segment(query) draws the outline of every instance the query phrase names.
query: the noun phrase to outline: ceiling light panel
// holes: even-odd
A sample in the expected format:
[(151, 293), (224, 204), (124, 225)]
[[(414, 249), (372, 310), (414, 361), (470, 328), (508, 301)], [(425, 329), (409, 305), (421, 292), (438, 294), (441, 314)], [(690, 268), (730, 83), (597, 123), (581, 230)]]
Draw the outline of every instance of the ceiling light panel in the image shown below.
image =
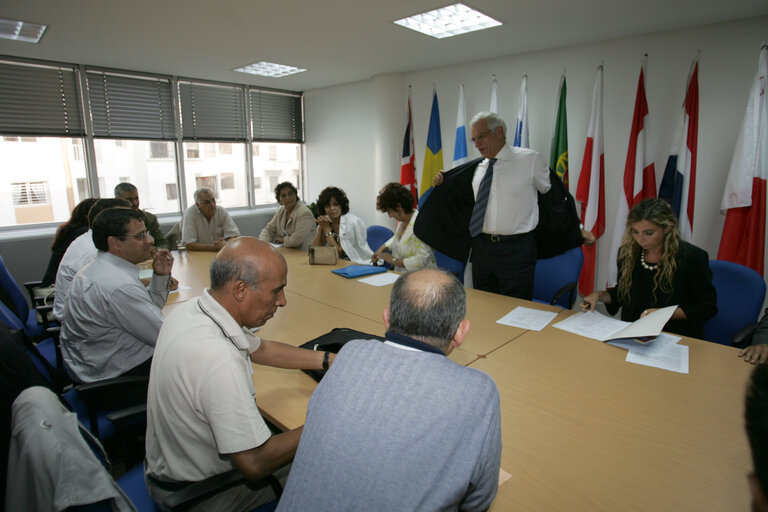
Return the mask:
[(47, 28), (47, 25), (27, 22), (19, 20), (0, 18), (0, 38), (8, 39), (18, 41), (34, 43), (38, 43)]
[(281, 77), (306, 71), (306, 69), (299, 68), (291, 66), (262, 61), (253, 64), (234, 69), (234, 71), (270, 77)]
[(450, 37), (474, 31), (500, 26), (502, 23), (461, 3), (456, 4), (395, 21), (394, 23), (399, 25), (439, 39)]

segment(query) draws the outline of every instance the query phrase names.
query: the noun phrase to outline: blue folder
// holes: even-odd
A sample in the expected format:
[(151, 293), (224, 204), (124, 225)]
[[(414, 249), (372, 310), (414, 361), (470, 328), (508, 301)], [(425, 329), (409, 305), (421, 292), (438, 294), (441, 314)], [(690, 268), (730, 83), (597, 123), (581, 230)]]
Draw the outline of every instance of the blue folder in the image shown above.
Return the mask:
[(351, 265), (343, 268), (332, 270), (332, 272), (347, 278), (353, 278), (386, 272), (386, 268), (380, 266), (364, 265)]

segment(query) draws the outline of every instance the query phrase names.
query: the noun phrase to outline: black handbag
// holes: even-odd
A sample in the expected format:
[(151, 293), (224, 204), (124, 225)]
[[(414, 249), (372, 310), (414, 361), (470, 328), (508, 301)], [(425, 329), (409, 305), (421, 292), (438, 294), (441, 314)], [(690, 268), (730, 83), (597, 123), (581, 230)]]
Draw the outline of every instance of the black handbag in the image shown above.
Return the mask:
[[(334, 328), (333, 330), (301, 345), (300, 348), (325, 352), (338, 353), (347, 342), (357, 339), (374, 339), (384, 342), (386, 338), (347, 328)], [(326, 370), (302, 370), (318, 382), (319, 382), (325, 374)]]

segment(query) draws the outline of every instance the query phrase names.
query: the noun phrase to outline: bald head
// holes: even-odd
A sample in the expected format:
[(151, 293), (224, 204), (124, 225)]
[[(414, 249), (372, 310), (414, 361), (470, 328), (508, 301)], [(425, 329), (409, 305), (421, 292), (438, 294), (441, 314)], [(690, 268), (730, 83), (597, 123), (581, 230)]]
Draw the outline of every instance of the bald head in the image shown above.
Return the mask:
[(210, 270), (211, 285), (210, 294), (216, 300), (232, 315), (239, 324), (250, 328), (262, 325), (273, 316), (278, 307), (284, 306), (286, 302), (283, 291), (287, 278), (287, 265), (283, 256), (269, 244), (252, 237), (243, 236), (230, 241), (217, 255), (211, 265)]
[(425, 269), (406, 273), (395, 282), (391, 292), (389, 312), (389, 330), (393, 332), (419, 340), (444, 349), (451, 343), (459, 326), (466, 314), (466, 293), (463, 286), (453, 275), (434, 269)]

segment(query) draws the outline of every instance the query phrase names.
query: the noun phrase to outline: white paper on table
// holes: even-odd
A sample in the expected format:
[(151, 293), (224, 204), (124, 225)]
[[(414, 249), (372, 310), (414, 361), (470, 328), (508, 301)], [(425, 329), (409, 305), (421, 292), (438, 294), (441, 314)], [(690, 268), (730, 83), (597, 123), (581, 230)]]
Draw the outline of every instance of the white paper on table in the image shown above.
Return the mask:
[(615, 319), (596, 312), (589, 312), (576, 314), (554, 325), (554, 327), (600, 341), (623, 338), (655, 337), (660, 334), (664, 326), (678, 306), (671, 306), (659, 309), (631, 323)]
[(540, 331), (547, 325), (557, 316), (557, 312), (544, 311), (520, 306), (515, 308), (495, 323), (536, 331)]
[(631, 350), (627, 353), (626, 361), (631, 363), (659, 368), (680, 373), (689, 373), (689, 347), (685, 345), (675, 344), (651, 354), (645, 354), (639, 351)]
[(284, 244), (282, 243), (271, 243), (270, 241), (270, 245), (275, 248), (278, 248), (283, 247)]
[(185, 290), (190, 290), (191, 288), (192, 287), (179, 285), (176, 290), (171, 290), (169, 291), (169, 295), (173, 293), (174, 293)]
[(150, 269), (140, 269), (139, 274), (139, 279), (151, 279), (153, 275), (153, 269), (149, 268)]
[(661, 333), (659, 336), (645, 343), (632, 339), (627, 338), (617, 339), (606, 342), (608, 344), (635, 352), (641, 355), (650, 356), (663, 351), (672, 346), (678, 343), (681, 339), (680, 337), (671, 335), (666, 333)]
[(653, 336), (658, 336), (677, 308), (677, 304), (663, 308), (658, 309), (651, 313), (638, 319), (627, 326), (604, 340), (616, 338), (633, 338)]
[(389, 285), (393, 283), (400, 277), (399, 274), (390, 272), (384, 272), (360, 279), (355, 280), (359, 282), (374, 286), (384, 286)]
[(609, 317), (596, 312), (587, 312), (573, 315), (553, 325), (555, 327), (569, 332), (601, 341), (605, 337), (626, 327), (629, 323)]

